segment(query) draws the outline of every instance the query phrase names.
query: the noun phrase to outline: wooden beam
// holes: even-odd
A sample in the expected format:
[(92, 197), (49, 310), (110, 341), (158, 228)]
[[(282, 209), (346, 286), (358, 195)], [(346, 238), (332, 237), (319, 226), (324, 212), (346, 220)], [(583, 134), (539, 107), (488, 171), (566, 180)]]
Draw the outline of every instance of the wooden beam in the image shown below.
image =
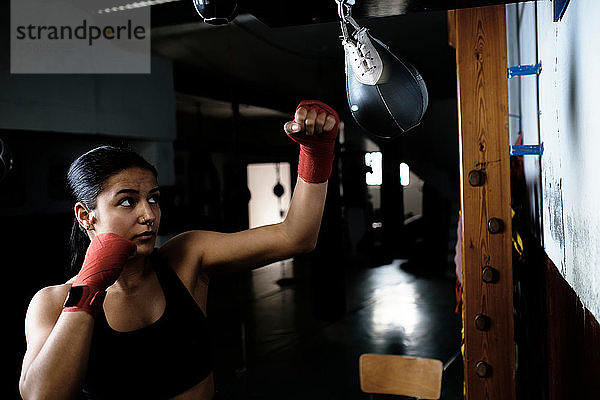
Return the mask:
[(516, 399), (515, 376), (515, 355), (513, 303), (509, 144), (508, 121), (506, 25), (505, 6), (494, 6), (456, 10), (456, 34), (455, 38), (458, 88), (459, 134), (461, 187), (463, 280), (463, 321), (465, 333), (465, 384), (467, 400), (481, 400), (485, 399), (512, 400)]

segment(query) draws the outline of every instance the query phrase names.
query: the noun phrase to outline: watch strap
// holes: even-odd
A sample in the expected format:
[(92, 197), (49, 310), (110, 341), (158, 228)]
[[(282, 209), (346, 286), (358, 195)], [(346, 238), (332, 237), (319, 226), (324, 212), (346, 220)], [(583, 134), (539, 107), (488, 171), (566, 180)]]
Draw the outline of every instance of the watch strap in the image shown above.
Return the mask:
[(63, 307), (63, 311), (71, 312), (72, 311), (86, 311), (95, 318), (98, 311), (102, 306), (106, 294), (105, 290), (98, 291), (97, 289), (93, 289), (85, 285), (71, 286), (70, 290)]

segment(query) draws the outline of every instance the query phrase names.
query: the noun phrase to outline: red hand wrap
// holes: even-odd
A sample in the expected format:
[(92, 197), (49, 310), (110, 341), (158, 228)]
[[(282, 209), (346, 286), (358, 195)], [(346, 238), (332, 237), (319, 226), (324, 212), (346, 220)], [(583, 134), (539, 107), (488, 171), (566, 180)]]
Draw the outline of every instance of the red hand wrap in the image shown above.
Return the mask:
[(81, 269), (71, 287), (76, 287), (81, 286), (83, 291), (80, 301), (74, 306), (64, 308), (64, 311), (76, 311), (85, 310), (93, 316), (102, 306), (106, 288), (114, 283), (121, 272), (123, 267), (130, 255), (135, 251), (136, 247), (134, 243), (119, 235), (112, 233), (103, 233), (94, 237), (87, 250), (85, 258)]
[(305, 181), (311, 183), (319, 183), (326, 182), (329, 178), (331, 174), (334, 155), (335, 142), (339, 131), (339, 124), (340, 120), (337, 112), (327, 105), (317, 100), (305, 100), (300, 103), (297, 108), (304, 107), (308, 111), (315, 110), (318, 114), (324, 112), (334, 117), (336, 122), (333, 128), (329, 131), (324, 131), (320, 134), (308, 135), (304, 133), (287, 133), (291, 139), (300, 144), (300, 151), (298, 165), (298, 175)]

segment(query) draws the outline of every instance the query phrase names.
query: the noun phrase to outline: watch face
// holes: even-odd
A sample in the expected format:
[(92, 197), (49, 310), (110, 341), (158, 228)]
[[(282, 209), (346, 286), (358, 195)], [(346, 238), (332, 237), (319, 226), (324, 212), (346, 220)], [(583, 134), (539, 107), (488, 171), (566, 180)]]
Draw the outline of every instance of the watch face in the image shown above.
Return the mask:
[(64, 307), (72, 307), (77, 306), (82, 297), (83, 293), (83, 286), (72, 286), (70, 289), (69, 294), (65, 302)]

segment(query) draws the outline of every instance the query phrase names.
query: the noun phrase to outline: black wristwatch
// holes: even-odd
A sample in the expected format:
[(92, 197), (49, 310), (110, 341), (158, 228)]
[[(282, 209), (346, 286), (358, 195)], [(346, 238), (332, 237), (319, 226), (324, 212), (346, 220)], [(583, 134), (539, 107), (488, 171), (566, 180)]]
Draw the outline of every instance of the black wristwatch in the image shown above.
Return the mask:
[(63, 308), (72, 307), (76, 307), (80, 301), (83, 296), (83, 286), (71, 286), (67, 297), (65, 302), (63, 306)]
[(98, 309), (102, 308), (103, 301), (106, 294), (106, 290), (98, 291), (92, 291), (89, 287), (84, 285), (85, 286), (71, 286), (69, 293), (63, 306), (63, 311), (77, 311), (81, 310), (86, 311), (95, 317)]

